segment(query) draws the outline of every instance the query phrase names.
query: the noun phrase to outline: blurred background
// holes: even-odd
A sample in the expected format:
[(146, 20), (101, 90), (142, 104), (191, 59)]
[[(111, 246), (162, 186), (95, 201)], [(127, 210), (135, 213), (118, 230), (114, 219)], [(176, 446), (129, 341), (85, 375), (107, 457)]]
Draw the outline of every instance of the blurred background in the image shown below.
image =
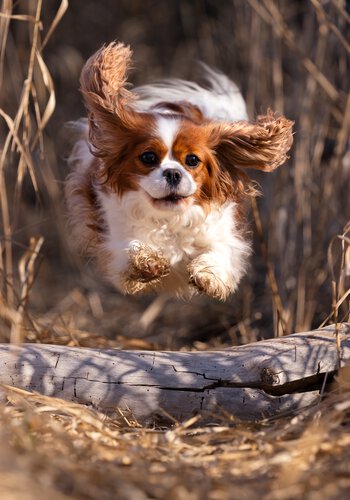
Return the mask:
[[(0, 23), (0, 310), (0, 342), (21, 340), (76, 345), (174, 349), (205, 349), (233, 345), (317, 327), (324, 322), (348, 320), (350, 260), (348, 222), (350, 218), (350, 156), (349, 145), (350, 111), (349, 87), (350, 77), (350, 3), (340, 0), (129, 0), (21, 1), (2, 0)], [(79, 75), (85, 60), (103, 44), (115, 39), (130, 44), (134, 52), (134, 70), (129, 79), (135, 86), (169, 76), (198, 80), (197, 61), (202, 61), (226, 73), (237, 83), (245, 98), (251, 119), (270, 108), (295, 121), (295, 142), (288, 162), (272, 174), (253, 174), (263, 193), (252, 208), (249, 218), (254, 247), (250, 270), (238, 293), (223, 304), (202, 296), (186, 302), (168, 297), (124, 297), (101, 281), (91, 265), (81, 262), (69, 250), (69, 235), (66, 230), (63, 184), (68, 171), (65, 160), (71, 141), (64, 124), (85, 114), (78, 88)]]

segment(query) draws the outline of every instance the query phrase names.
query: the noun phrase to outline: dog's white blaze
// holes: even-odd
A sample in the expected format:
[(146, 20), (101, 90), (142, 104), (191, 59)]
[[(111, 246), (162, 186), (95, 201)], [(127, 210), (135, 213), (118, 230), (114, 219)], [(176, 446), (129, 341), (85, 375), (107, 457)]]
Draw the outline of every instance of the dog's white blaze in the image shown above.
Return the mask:
[(180, 120), (173, 117), (171, 117), (164, 115), (166, 116), (159, 116), (157, 120), (157, 130), (160, 137), (168, 149), (167, 157), (171, 158), (171, 153), (173, 144), (180, 127)]

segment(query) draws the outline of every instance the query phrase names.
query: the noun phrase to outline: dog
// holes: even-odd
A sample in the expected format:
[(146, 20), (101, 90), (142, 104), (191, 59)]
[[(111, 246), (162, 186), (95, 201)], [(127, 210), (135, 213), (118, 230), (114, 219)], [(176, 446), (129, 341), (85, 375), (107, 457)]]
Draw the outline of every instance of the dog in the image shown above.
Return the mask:
[(101, 274), (123, 293), (166, 292), (187, 298), (199, 292), (223, 301), (235, 291), (246, 270), (251, 248), (246, 227), (247, 200), (258, 193), (245, 170), (249, 168), (270, 172), (284, 163), (292, 143), (292, 122), (269, 111), (253, 123), (248, 121), (245, 103), (236, 85), (224, 75), (204, 66), (208, 88), (195, 83), (174, 79), (129, 90), (127, 79), (132, 54), (130, 48), (121, 43), (113, 42), (97, 51), (86, 63), (82, 70), (80, 84), (89, 118), (75, 123), (80, 136), (69, 158), (71, 172), (67, 179), (65, 192), (72, 239), (78, 251), (94, 259)]

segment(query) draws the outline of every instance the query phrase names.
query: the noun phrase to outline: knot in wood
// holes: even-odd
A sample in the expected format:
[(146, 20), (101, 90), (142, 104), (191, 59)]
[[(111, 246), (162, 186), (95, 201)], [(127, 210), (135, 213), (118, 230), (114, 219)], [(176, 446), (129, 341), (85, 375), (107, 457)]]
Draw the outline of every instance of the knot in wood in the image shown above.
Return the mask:
[(280, 383), (280, 379), (277, 373), (275, 373), (272, 369), (268, 367), (264, 367), (261, 371), (260, 375), (260, 379), (262, 383), (267, 385), (274, 386), (279, 384)]

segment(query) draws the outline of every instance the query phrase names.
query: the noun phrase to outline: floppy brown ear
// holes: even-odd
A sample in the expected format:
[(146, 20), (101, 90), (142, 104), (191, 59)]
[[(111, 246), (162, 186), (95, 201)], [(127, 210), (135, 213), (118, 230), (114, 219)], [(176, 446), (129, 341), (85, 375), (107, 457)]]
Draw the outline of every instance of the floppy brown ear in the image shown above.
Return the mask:
[(114, 42), (103, 47), (88, 59), (82, 70), (80, 79), (81, 89), (89, 115), (89, 132), (91, 142), (95, 148), (95, 154), (102, 157), (107, 153), (111, 154), (116, 145), (118, 132), (125, 131), (137, 125), (137, 113), (131, 108), (135, 96), (125, 88), (127, 75), (131, 62), (132, 51), (121, 43)]
[(294, 122), (268, 111), (267, 115), (259, 116), (256, 123), (243, 122), (216, 124), (211, 131), (211, 136), (209, 140), (218, 157), (221, 164), (229, 170), (230, 166), (253, 168), (265, 171), (271, 171), (281, 165), (286, 161), (288, 152), (292, 144), (293, 140), (292, 127)]

